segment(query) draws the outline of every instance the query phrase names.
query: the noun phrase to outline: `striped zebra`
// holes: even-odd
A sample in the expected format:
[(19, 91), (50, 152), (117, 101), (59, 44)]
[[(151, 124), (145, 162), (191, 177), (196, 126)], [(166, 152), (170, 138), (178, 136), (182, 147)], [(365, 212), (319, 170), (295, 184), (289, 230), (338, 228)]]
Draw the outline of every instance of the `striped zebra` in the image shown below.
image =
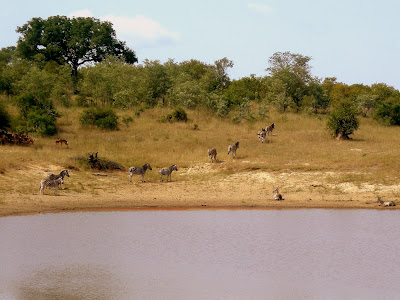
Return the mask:
[(65, 176), (70, 177), (69, 172), (68, 174), (68, 170), (64, 169), (66, 170), (62, 170), (58, 175), (53, 174), (49, 174), (46, 178), (46, 179), (51, 180), (55, 180), (62, 177), (63, 181)]
[(132, 176), (135, 175), (141, 175), (142, 177), (142, 182), (145, 182), (144, 177), (147, 170), (147, 169), (152, 170), (152, 169), (149, 163), (146, 163), (146, 164), (142, 166), (142, 168), (135, 167), (133, 166), (129, 168), (129, 181), (132, 182)]
[(396, 206), (395, 202), (393, 201), (383, 201), (379, 196), (377, 202), (380, 206)]
[(165, 168), (161, 169), (158, 171), (160, 175), (160, 182), (161, 182), (164, 180), (162, 179), (165, 174), (167, 177), (167, 181), (168, 183), (168, 179), (169, 177), (170, 181), (172, 181), (171, 176), (172, 171), (178, 171), (178, 169), (176, 165), (175, 164), (173, 165), (167, 169)]
[(274, 200), (277, 201), (285, 200), (281, 194), (280, 194), (278, 189), (275, 189), (273, 192), (274, 196)]
[(267, 135), (271, 134), (272, 136), (272, 132), (274, 129), (275, 125), (273, 122), (271, 125), (266, 127), (265, 129), (266, 131), (266, 135)]
[(263, 144), (264, 142), (266, 137), (266, 133), (267, 133), (265, 129), (266, 128), (262, 128), (258, 133), (258, 134), (259, 141), (260, 139)]
[(228, 148), (228, 156), (231, 152), (232, 153), (232, 157), (235, 158), (236, 156), (236, 152), (239, 147), (239, 142), (237, 142), (233, 145), (229, 145)]
[(210, 162), (216, 161), (214, 162), (216, 162), (217, 153), (216, 149), (208, 149), (208, 155)]
[(52, 180), (53, 179), (45, 179), (41, 180), (40, 185), (40, 190), (39, 188), (40, 194), (43, 194), (45, 188), (54, 188), (54, 194), (56, 194), (57, 188), (61, 187), (61, 186), (63, 183), (63, 178), (60, 177), (60, 178)]

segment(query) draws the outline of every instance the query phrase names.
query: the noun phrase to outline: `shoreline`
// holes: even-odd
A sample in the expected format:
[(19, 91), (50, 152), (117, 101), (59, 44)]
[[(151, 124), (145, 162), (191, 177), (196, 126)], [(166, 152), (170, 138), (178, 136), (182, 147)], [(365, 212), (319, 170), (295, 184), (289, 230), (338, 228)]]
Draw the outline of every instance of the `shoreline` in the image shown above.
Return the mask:
[[(397, 209), (400, 205), (393, 207), (381, 207), (376, 202), (378, 195), (385, 201), (397, 200), (397, 196), (400, 192), (400, 185), (392, 185), (372, 184), (368, 182), (345, 182), (333, 184), (325, 178), (325, 173), (319, 171), (311, 172), (276, 172), (256, 171), (227, 174), (218, 174), (212, 177), (206, 176), (198, 178), (193, 178), (193, 170), (182, 168), (174, 177), (172, 182), (159, 182), (154, 175), (145, 182), (141, 182), (139, 178), (135, 177), (133, 183), (128, 183), (126, 172), (117, 172), (105, 173), (101, 176), (95, 175), (89, 171), (71, 172), (71, 177), (67, 178), (62, 188), (54, 195), (53, 189), (46, 189), (44, 195), (40, 195), (38, 189), (38, 183), (43, 176), (41, 170), (31, 168), (33, 175), (10, 190), (6, 190), (6, 186), (11, 186), (20, 175), (21, 170), (16, 170), (14, 174), (2, 175), (2, 193), (0, 197), (0, 217), (66, 212), (99, 211), (152, 210), (243, 210), (258, 209), (265, 210), (300, 209)], [(273, 199), (273, 191), (277, 186), (283, 195), (285, 200), (277, 201)], [(335, 173), (338, 177), (344, 174)], [(333, 172), (327, 172), (331, 177)]]

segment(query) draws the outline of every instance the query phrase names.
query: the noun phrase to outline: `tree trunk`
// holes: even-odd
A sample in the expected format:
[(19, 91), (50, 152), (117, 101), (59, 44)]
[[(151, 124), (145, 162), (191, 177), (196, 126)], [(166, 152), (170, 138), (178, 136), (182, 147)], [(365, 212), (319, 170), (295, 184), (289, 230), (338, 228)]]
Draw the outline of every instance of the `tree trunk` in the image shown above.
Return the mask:
[(348, 140), (350, 139), (348, 135), (344, 134), (343, 132), (339, 132), (337, 136), (336, 137), (337, 140)]

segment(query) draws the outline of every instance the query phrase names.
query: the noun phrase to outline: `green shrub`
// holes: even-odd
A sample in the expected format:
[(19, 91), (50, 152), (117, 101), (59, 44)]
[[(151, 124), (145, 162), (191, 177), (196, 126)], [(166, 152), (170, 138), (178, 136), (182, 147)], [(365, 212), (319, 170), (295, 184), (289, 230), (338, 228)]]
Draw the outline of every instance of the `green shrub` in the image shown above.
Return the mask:
[(187, 114), (185, 110), (182, 108), (178, 107), (172, 113), (161, 117), (159, 121), (163, 123), (170, 122), (178, 121), (179, 122), (187, 122), (188, 120)]
[(104, 129), (109, 130), (118, 130), (118, 117), (114, 111), (110, 108), (103, 108), (99, 107), (97, 108), (91, 108), (84, 111), (80, 117), (80, 122), (82, 126), (86, 126), (91, 125)]
[(186, 112), (183, 108), (179, 107), (178, 107), (172, 112), (172, 116), (175, 121), (179, 121), (186, 122), (188, 121), (187, 113)]
[(375, 111), (373, 118), (383, 123), (383, 124), (391, 126), (396, 125), (400, 125), (400, 100), (398, 99), (397, 99), (390, 98), (385, 101), (379, 104)]
[(51, 136), (56, 134), (57, 133), (57, 129), (54, 118), (43, 111), (38, 110), (36, 111), (32, 111), (28, 114), (26, 122), (26, 128), (25, 132), (35, 132), (41, 135), (47, 136)]
[(328, 131), (330, 132), (332, 136), (338, 139), (349, 139), (349, 135), (353, 133), (354, 131), (358, 129), (359, 125), (359, 121), (356, 117), (356, 110), (351, 102), (342, 102), (337, 105), (331, 113), (326, 126)]

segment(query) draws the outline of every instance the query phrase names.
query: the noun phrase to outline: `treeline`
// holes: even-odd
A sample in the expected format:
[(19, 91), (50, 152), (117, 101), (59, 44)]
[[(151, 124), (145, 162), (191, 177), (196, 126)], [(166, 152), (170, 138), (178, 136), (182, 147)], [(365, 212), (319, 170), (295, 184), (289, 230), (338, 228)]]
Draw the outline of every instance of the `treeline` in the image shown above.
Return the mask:
[[(8, 47), (0, 50), (0, 93), (6, 95), (5, 99), (17, 107), (20, 113), (17, 118), (11, 118), (4, 106), (0, 106), (0, 127), (22, 132), (35, 132), (46, 135), (56, 134), (55, 120), (59, 117), (54, 104), (68, 107), (76, 105), (89, 108), (104, 107), (139, 111), (157, 106), (192, 109), (203, 108), (208, 110), (218, 117), (230, 118), (233, 122), (252, 121), (265, 118), (271, 106), (283, 113), (289, 111), (311, 114), (324, 114), (332, 112), (338, 107), (350, 107), (355, 114), (365, 117), (372, 117), (386, 125), (400, 125), (400, 92), (394, 88), (383, 83), (368, 85), (359, 84), (349, 85), (340, 82), (335, 78), (318, 78), (312, 75), (310, 62), (311, 57), (289, 52), (278, 52), (272, 55), (266, 64), (267, 76), (260, 77), (253, 75), (234, 80), (229, 77), (229, 70), (235, 64), (227, 58), (220, 59), (211, 64), (194, 59), (176, 63), (172, 58), (164, 63), (146, 60), (141, 64), (134, 64), (136, 59), (134, 52), (121, 46), (124, 51), (134, 57), (127, 62), (127, 56), (117, 55), (111, 51), (86, 63), (82, 57), (79, 63), (79, 68), (70, 61), (54, 60), (55, 53), (62, 57), (67, 55), (49, 46), (45, 53), (42, 40), (27, 44), (32, 34), (28, 32), (32, 26), (18, 28), (20, 32), (25, 34), (16, 47)], [(59, 22), (75, 21), (58, 17), (53, 17)], [(45, 21), (33, 19), (36, 25)], [(88, 22), (87, 18), (79, 21)], [(66, 54), (73, 51), (66, 49)], [(29, 51), (25, 49), (37, 49)]]

